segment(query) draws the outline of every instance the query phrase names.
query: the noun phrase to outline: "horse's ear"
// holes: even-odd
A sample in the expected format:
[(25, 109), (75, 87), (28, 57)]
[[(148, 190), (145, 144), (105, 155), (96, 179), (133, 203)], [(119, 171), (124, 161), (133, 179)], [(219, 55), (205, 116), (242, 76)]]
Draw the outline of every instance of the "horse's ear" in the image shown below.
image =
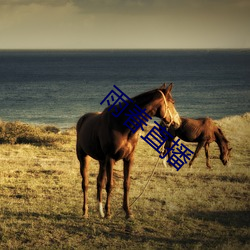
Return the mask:
[(167, 88), (167, 93), (170, 93), (172, 91), (173, 83), (170, 83), (168, 87)]
[(161, 90), (165, 90), (167, 88), (167, 84), (165, 82), (160, 88)]

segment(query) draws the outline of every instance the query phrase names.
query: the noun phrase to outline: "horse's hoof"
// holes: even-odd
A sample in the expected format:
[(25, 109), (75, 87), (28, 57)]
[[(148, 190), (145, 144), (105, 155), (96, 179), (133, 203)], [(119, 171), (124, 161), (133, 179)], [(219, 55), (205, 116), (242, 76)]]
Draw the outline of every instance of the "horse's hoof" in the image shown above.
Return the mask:
[(128, 220), (133, 220), (134, 219), (134, 215), (131, 213), (128, 214), (127, 213), (125, 218)]
[(107, 219), (111, 219), (111, 215), (110, 214), (106, 214), (105, 217)]
[(88, 214), (83, 214), (83, 218), (86, 219), (90, 218), (89, 217)]

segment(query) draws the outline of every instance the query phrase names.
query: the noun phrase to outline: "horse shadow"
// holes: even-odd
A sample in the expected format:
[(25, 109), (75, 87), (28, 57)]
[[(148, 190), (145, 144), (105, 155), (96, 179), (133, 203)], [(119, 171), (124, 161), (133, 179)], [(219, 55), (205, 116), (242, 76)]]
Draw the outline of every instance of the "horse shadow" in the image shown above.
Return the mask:
[(198, 211), (188, 214), (192, 218), (199, 219), (205, 221), (217, 222), (218, 223), (226, 227), (234, 227), (239, 228), (246, 227), (250, 227), (250, 211), (213, 211), (205, 212)]
[[(218, 239), (210, 240), (198, 238), (194, 235), (190, 235), (182, 237), (167, 237), (163, 234), (157, 234), (157, 230), (150, 226), (141, 224), (137, 221), (133, 221), (128, 220), (121, 222), (119, 218), (112, 220), (98, 219), (95, 215), (93, 219), (83, 220), (79, 214), (71, 213), (66, 213), (62, 214), (56, 213), (19, 212), (6, 211), (5, 216), (14, 219), (26, 221), (26, 219), (33, 220), (43, 219), (50, 221), (55, 229), (63, 229), (68, 236), (77, 234), (82, 236), (86, 243), (90, 244), (97, 239), (105, 237), (107, 239), (115, 240), (119, 239), (127, 241), (133, 241), (137, 243), (143, 243), (147, 242), (156, 243), (159, 245), (173, 247), (177, 245), (190, 246), (190, 247), (197, 244), (207, 245), (207, 244), (216, 246), (216, 244), (225, 242), (226, 239), (222, 238), (218, 243)], [(233, 227), (237, 228), (248, 227), (250, 226), (250, 211), (215, 211), (207, 212), (195, 211), (187, 215), (192, 218), (207, 221), (216, 222), (226, 227)], [(247, 236), (242, 236), (242, 242), (248, 242)]]

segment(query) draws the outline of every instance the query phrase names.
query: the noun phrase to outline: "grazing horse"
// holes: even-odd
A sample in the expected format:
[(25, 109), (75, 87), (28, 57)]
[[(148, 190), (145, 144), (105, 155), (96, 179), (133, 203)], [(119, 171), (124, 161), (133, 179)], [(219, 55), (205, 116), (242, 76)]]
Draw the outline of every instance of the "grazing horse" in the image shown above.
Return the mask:
[[(83, 202), (83, 213), (84, 217), (88, 217), (87, 195), (88, 187), (88, 172), (90, 159), (93, 158), (99, 161), (99, 173), (97, 179), (97, 196), (100, 216), (104, 217), (102, 202), (102, 190), (106, 182), (106, 187), (107, 197), (105, 207), (105, 216), (110, 218), (110, 196), (113, 185), (113, 166), (117, 160), (123, 159), (124, 167), (124, 188), (123, 209), (125, 210), (127, 218), (132, 217), (132, 213), (129, 207), (129, 201), (128, 197), (130, 186), (130, 178), (131, 168), (134, 158), (134, 151), (138, 140), (139, 130), (134, 133), (123, 123), (129, 118), (125, 114), (132, 110), (135, 104), (145, 111), (146, 114), (151, 117), (155, 116), (161, 118), (166, 123), (172, 124), (176, 129), (180, 124), (180, 118), (174, 106), (174, 101), (171, 96), (172, 84), (167, 87), (165, 83), (160, 88), (144, 93), (132, 98), (133, 103), (130, 103), (118, 117), (114, 117), (107, 107), (102, 113), (88, 113), (81, 117), (77, 124), (77, 139), (76, 150), (78, 159), (80, 163), (80, 172), (82, 176)], [(115, 110), (122, 110), (125, 106), (117, 105)]]
[[(206, 162), (207, 168), (212, 169), (209, 160), (209, 144), (215, 141), (218, 145), (220, 150), (220, 159), (225, 166), (228, 163), (231, 149), (233, 149), (228, 147), (229, 142), (225, 137), (221, 129), (217, 126), (216, 126), (211, 118), (201, 118), (197, 119), (185, 118), (181, 117), (181, 125), (177, 129), (172, 126), (169, 127), (168, 132), (174, 137), (166, 142), (164, 148), (164, 155), (167, 151), (167, 148), (171, 148), (173, 139), (177, 136), (181, 139), (187, 142), (198, 142), (197, 147), (193, 156), (189, 163), (190, 168), (194, 160), (197, 156), (201, 148), (203, 147), (205, 148)], [(168, 154), (168, 158), (172, 157), (171, 156), (171, 149)], [(161, 122), (160, 126), (164, 126), (164, 122)], [(166, 167), (166, 160), (164, 160), (164, 164)]]

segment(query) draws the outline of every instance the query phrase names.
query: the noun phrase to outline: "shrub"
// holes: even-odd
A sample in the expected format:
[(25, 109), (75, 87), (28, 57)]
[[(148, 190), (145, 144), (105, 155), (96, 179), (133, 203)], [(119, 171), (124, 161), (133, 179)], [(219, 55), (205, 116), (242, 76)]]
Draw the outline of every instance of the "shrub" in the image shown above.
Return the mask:
[(60, 130), (57, 128), (53, 126), (49, 126), (43, 127), (39, 126), (35, 126), (27, 124), (17, 121), (13, 122), (1, 122), (0, 125), (0, 143), (13, 144), (26, 144), (43, 145), (48, 146), (52, 145), (56, 143), (67, 143), (69, 140), (67, 136), (65, 136), (58, 134)]
[(44, 129), (46, 132), (50, 132), (56, 134), (58, 134), (60, 131), (60, 129), (55, 126), (50, 125), (46, 125), (44, 128)]

